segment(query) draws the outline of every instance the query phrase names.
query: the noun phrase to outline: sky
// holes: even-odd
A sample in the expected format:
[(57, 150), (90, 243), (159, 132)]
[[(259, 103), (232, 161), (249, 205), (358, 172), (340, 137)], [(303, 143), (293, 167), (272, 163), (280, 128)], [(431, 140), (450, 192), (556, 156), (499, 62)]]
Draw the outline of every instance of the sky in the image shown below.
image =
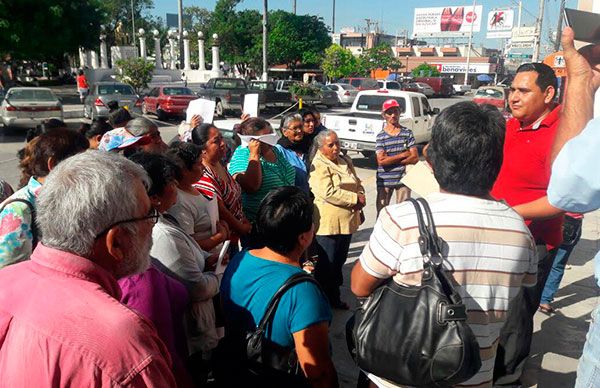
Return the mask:
[[(380, 21), (380, 29), (391, 35), (402, 34), (405, 29), (411, 35), (414, 12), (414, 8), (425, 7), (464, 6), (473, 5), (473, 0), (458, 1), (454, 0), (336, 0), (336, 32), (345, 27), (353, 27), (366, 28), (365, 18)], [(298, 14), (315, 14), (322, 17), (327, 25), (331, 27), (332, 17), (332, 0), (296, 0)], [(543, 22), (543, 44), (549, 44), (548, 37), (550, 30), (556, 30), (560, 4), (560, 0), (546, 0)], [(536, 18), (539, 13), (539, 0), (523, 0), (522, 24), (533, 26)], [(476, 0), (477, 5), (483, 5), (483, 13), (487, 18), (487, 13), (495, 8), (514, 7), (516, 20), (517, 0)], [(155, 9), (149, 10), (151, 14), (165, 18), (165, 13), (177, 13), (177, 0), (154, 0)], [(475, 33), (473, 39), (475, 47), (501, 48), (502, 39), (485, 39), (485, 23), (482, 23), (481, 32)], [(183, 6), (197, 6), (213, 10), (216, 0), (183, 0)], [(281, 9), (292, 12), (292, 0), (269, 0), (269, 9)], [(242, 9), (253, 9), (262, 10), (263, 0), (243, 0), (237, 8)], [(566, 6), (570, 8), (577, 8), (577, 0), (566, 0)], [(519, 50), (519, 52), (526, 52), (532, 50)]]

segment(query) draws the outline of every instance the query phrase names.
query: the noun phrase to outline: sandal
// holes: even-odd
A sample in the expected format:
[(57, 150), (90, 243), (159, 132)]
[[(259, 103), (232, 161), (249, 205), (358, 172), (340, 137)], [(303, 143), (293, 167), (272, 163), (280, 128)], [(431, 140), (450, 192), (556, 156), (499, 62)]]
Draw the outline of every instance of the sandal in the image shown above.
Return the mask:
[(540, 304), (538, 310), (543, 313), (547, 315), (550, 315), (554, 313), (555, 311), (555, 309), (549, 304)]

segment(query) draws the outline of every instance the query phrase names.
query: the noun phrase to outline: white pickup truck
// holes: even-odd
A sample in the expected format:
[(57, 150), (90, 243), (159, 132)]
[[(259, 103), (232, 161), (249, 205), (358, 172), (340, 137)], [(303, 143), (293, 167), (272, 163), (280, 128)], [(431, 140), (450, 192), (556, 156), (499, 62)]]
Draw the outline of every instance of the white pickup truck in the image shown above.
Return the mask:
[(389, 99), (394, 99), (398, 101), (402, 111), (400, 119), (400, 124), (412, 130), (415, 138), (416, 143), (427, 143), (431, 138), (431, 130), (435, 116), (440, 112), (438, 108), (431, 108), (427, 97), (420, 93), (404, 91), (379, 89), (360, 92), (354, 102), (349, 113), (337, 114), (327, 114), (323, 116), (323, 123), (327, 128), (335, 130), (339, 137), (342, 149), (357, 151), (368, 157), (374, 154), (377, 134), (383, 129), (385, 123), (381, 114), (381, 109), (383, 102)]

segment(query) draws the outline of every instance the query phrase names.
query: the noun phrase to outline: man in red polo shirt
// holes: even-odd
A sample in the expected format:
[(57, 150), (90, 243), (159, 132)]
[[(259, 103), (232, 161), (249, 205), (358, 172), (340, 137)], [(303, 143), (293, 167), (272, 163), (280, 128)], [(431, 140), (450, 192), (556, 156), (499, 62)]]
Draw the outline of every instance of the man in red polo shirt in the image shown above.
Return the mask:
[[(557, 86), (557, 80), (552, 68), (542, 63), (526, 63), (518, 68), (510, 89), (509, 102), (513, 117), (507, 121), (505, 137), (503, 165), (491, 193), (496, 199), (505, 201), (511, 206), (523, 204), (545, 197), (551, 174), (551, 149), (558, 125), (560, 106), (554, 103)], [(538, 277), (536, 286), (522, 289), (521, 297), (515, 298), (509, 307), (506, 324), (503, 329), (499, 341), (494, 376), (495, 385), (518, 385), (520, 377), (529, 354), (533, 329), (533, 317), (539, 305), (542, 291), (557, 250), (562, 240), (562, 215), (554, 218), (539, 220), (525, 220), (537, 244), (538, 256)]]

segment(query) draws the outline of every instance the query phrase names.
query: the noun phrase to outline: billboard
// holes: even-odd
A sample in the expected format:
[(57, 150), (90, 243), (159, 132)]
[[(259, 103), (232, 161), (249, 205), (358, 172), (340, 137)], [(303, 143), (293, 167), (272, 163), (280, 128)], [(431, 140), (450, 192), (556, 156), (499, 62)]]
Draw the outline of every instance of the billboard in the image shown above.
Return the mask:
[[(459, 62), (457, 63), (449, 63), (435, 64), (431, 64), (432, 66), (436, 66), (440, 73), (465, 73), (467, 69), (467, 64)], [(490, 63), (469, 63), (469, 73), (478, 74), (487, 74), (492, 73)]]
[(487, 39), (500, 38), (511, 38), (512, 34), (512, 30), (514, 21), (514, 11), (511, 9), (498, 9), (498, 10), (489, 11), (487, 21), (487, 32), (486, 37)]
[(472, 32), (480, 32), (482, 13), (483, 6), (479, 5), (474, 8), (470, 6), (447, 7), (425, 8), (415, 8), (413, 24), (413, 37), (455, 37), (468, 36), (472, 28)]

